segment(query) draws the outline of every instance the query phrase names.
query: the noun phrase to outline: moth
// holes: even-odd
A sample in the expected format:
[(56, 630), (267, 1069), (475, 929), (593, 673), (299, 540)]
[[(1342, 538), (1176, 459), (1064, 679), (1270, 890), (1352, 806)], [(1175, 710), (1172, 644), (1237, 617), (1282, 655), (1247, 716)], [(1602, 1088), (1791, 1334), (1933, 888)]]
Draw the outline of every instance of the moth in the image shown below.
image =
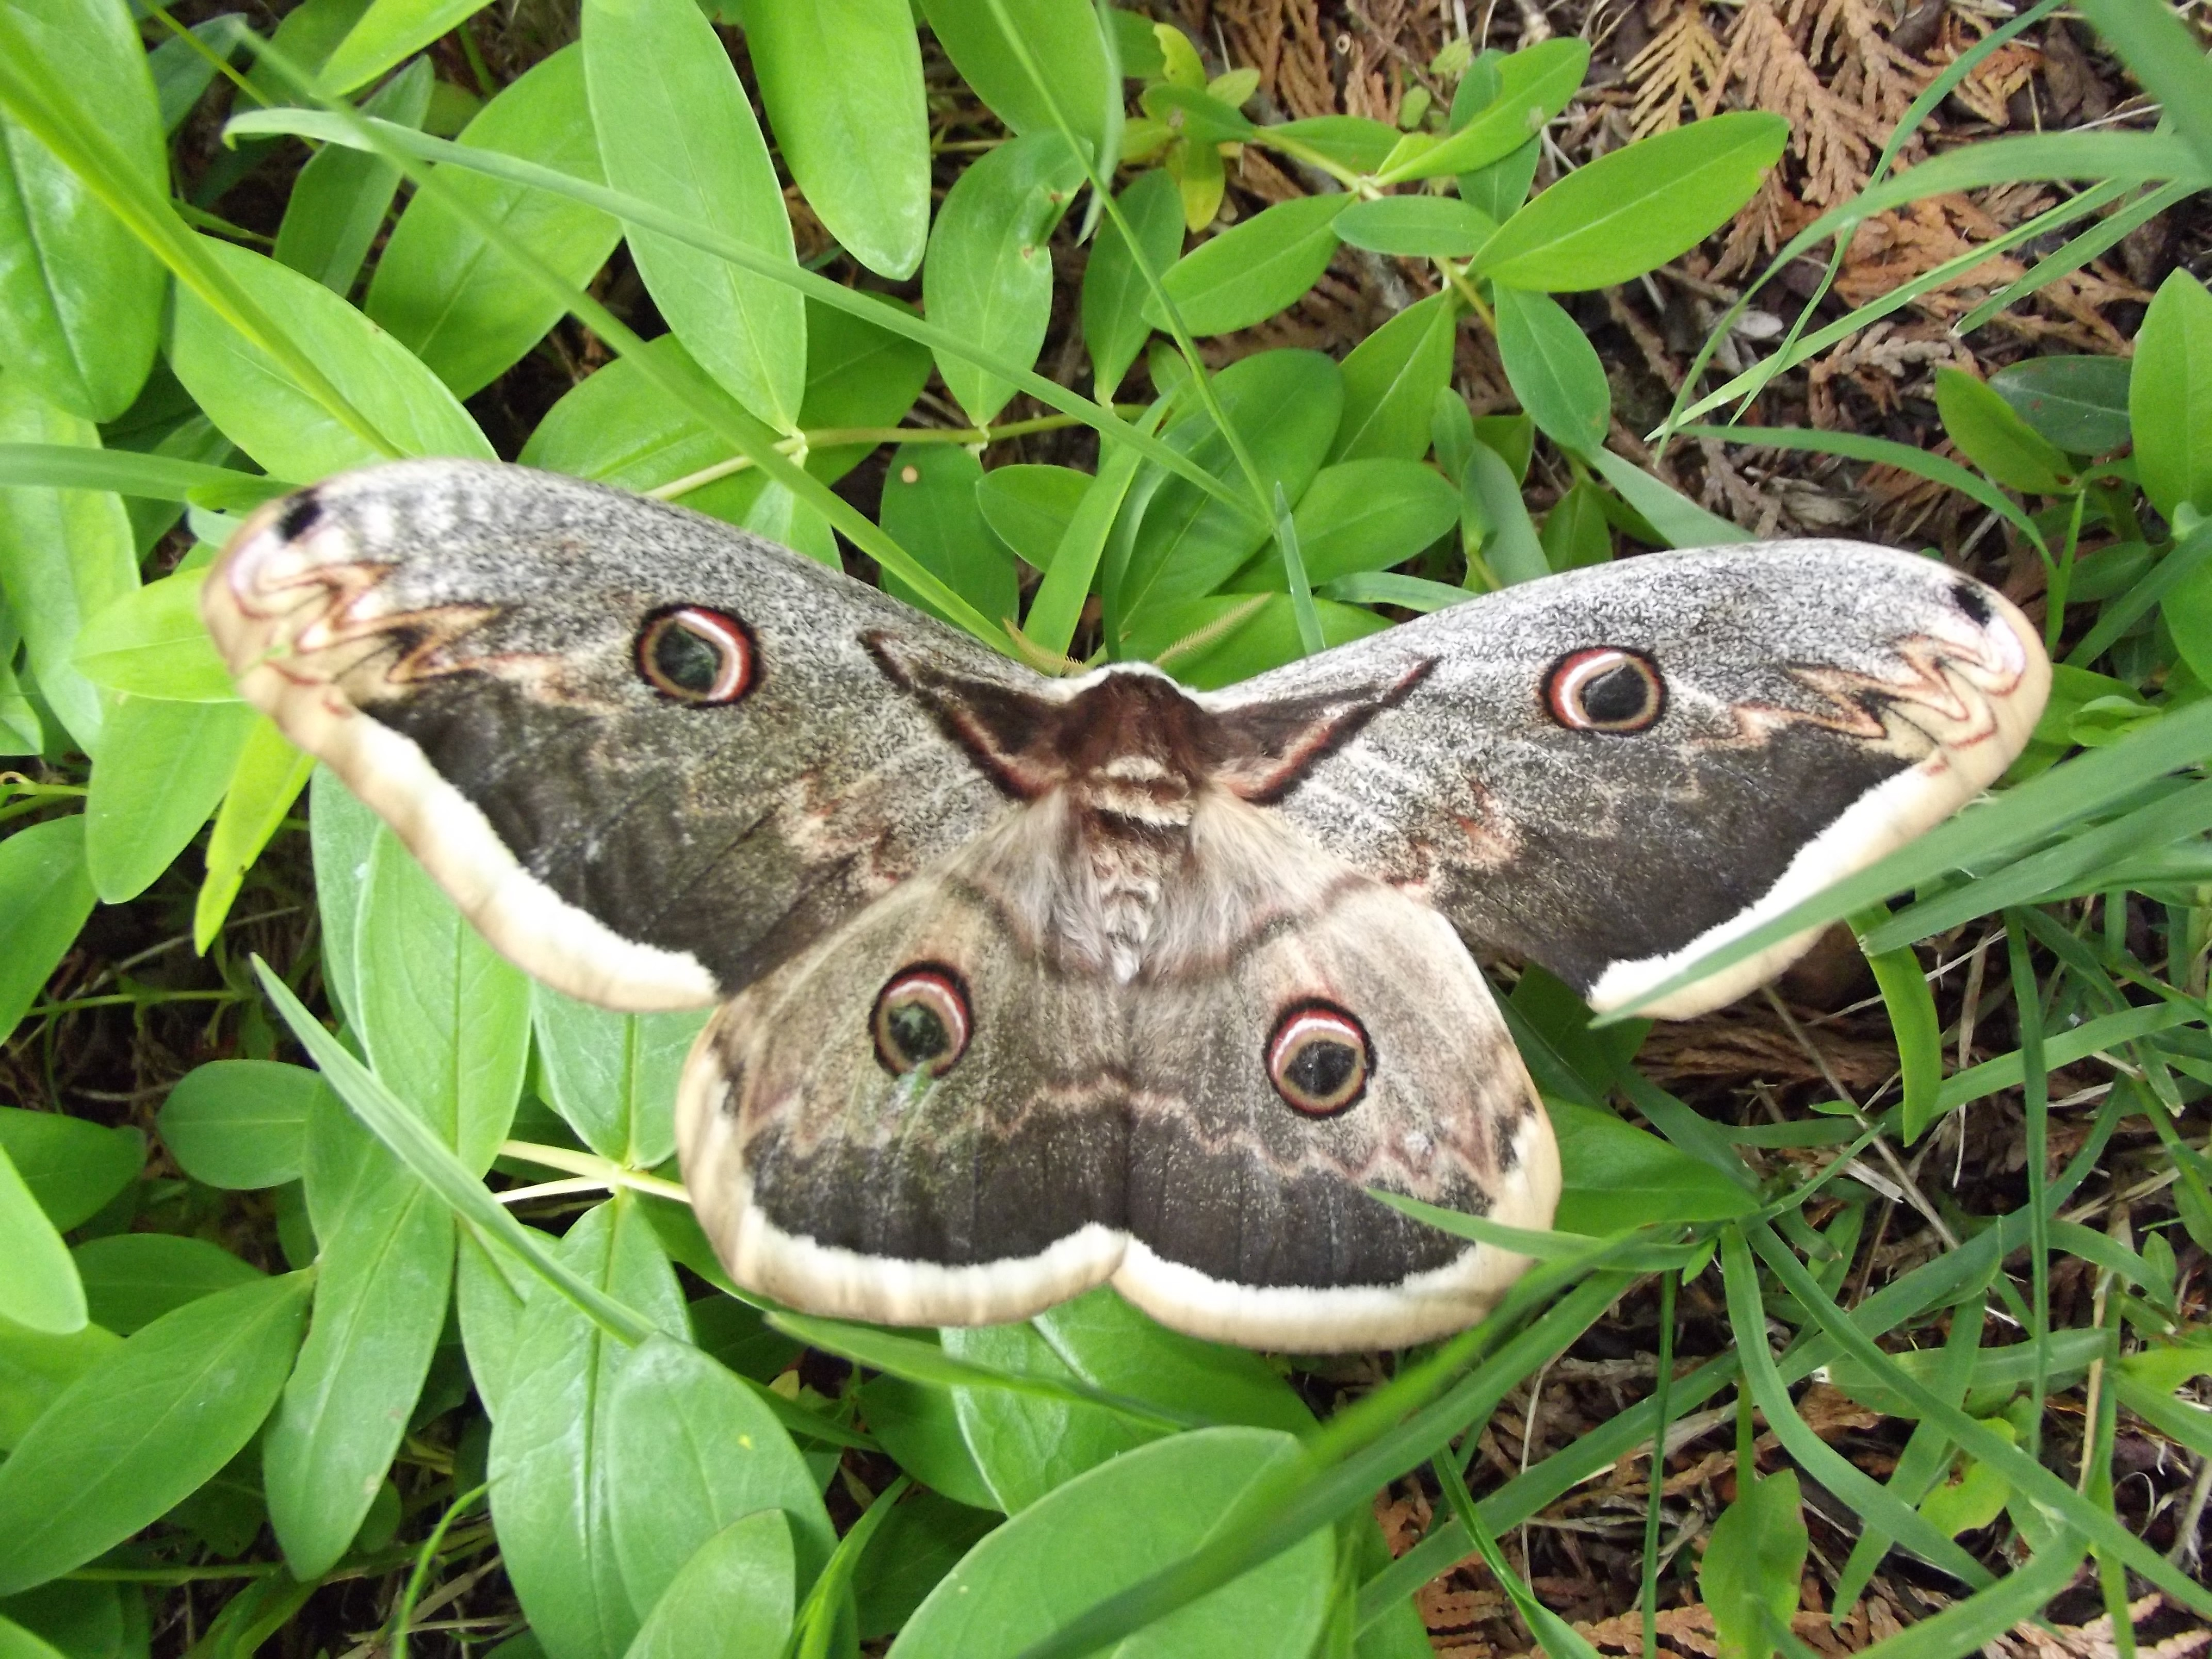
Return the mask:
[[(2037, 633), (2002, 596), (1929, 560), (1855, 543), (1810, 540), (1651, 555), (1523, 584), (1206, 694), (1135, 662), (1063, 679), (1043, 677), (873, 589), (720, 521), (593, 484), (489, 463), (406, 461), (337, 477), (260, 508), (207, 579), (203, 612), (245, 696), (384, 817), (494, 946), (559, 990), (623, 1011), (717, 1006), (687, 1062), (678, 1105), (683, 1170), (700, 1220), (736, 1282), (802, 1310), (879, 1322), (959, 1324), (1018, 1319), (1103, 1281), (1171, 1327), (1240, 1344), (1312, 1352), (1406, 1344), (1477, 1321), (1527, 1261), (1420, 1224), (1370, 1195), (1381, 1188), (1522, 1228), (1549, 1224), (1562, 1180), (1553, 1133), (1469, 947), (1537, 963), (1607, 1010), (1938, 822), (1995, 779), (2027, 742), (2050, 683)], [(1810, 942), (1801, 934), (1653, 1006), (1676, 1018), (1718, 1006), (1778, 973)]]

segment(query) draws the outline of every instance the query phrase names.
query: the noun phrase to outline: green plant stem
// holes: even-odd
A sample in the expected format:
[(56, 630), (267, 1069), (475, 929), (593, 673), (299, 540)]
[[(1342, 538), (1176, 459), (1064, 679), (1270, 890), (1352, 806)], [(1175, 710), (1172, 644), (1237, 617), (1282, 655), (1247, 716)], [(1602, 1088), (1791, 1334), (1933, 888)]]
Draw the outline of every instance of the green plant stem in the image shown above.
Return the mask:
[[(1073, 415), (1056, 414), (983, 427), (951, 428), (890, 427), (818, 428), (776, 441), (775, 449), (793, 457), (818, 450), (861, 444), (988, 444), (1022, 436), (1085, 424)], [(751, 456), (741, 453), (642, 492), (659, 500), (676, 499), (719, 480), (752, 468), (756, 464)]]
[(2045, 1401), (2050, 1321), (2048, 1182), (2048, 1073), (2045, 1064), (2040, 989), (2035, 976), (2024, 929), (2015, 915), (2008, 910), (2005, 921), (2008, 964), (2020, 1029), (2031, 1230), (2031, 1340), (2038, 1352), (2031, 1379), (2032, 1418), (2027, 1446), (2033, 1455), (2039, 1445)]
[(1657, 1659), (1658, 1549), (1666, 1468), (1666, 1441), (1671, 1420), (1670, 1401), (1674, 1380), (1674, 1327), (1679, 1274), (1669, 1273), (1659, 1275), (1660, 1297), (1659, 1335), (1653, 1400), (1656, 1419), (1647, 1473), (1647, 1501), (1639, 1601), (1642, 1617), (1644, 1659)]
[(1218, 401), (1206, 364), (1142, 244), (1113, 195), (1111, 177), (1103, 162), (1079, 137), (1048, 77), (1042, 74), (1020, 33), (1013, 27), (1003, 0), (986, 0), (996, 24), (1033, 86), (1042, 97), (1071, 151), (1083, 163), (1088, 181), (1125, 244), (1133, 262), (1165, 317), (1170, 336), (1191, 369), (1194, 392), (1225, 441), (1244, 477), (1261, 521), (1273, 520), (1269, 489), (1241, 434)]

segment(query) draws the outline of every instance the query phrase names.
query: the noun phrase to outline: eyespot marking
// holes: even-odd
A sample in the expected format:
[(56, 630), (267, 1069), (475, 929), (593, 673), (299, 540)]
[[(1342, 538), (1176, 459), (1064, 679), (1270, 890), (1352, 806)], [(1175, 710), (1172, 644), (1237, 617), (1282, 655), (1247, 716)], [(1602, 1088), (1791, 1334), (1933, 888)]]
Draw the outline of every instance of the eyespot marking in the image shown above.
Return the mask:
[(1363, 1026), (1347, 1010), (1316, 998), (1291, 1005), (1279, 1018), (1266, 1049), (1266, 1066), (1270, 1081), (1285, 1103), (1301, 1114), (1319, 1117), (1335, 1115), (1356, 1103), (1364, 1094), (1373, 1068), (1372, 1046)]
[(298, 540), (311, 532), (322, 517), (323, 507), (312, 489), (304, 489), (296, 493), (286, 505), (278, 519), (276, 527), (281, 537), (288, 542)]
[(969, 1041), (973, 1024), (969, 994), (963, 981), (955, 970), (939, 963), (918, 963), (898, 970), (879, 992), (871, 1016), (871, 1030), (877, 1058), (886, 1072), (896, 1078), (920, 1070), (933, 1077), (941, 1076), (960, 1060)]
[(1995, 614), (1987, 596), (1977, 585), (1960, 580), (1952, 587), (1952, 599), (1957, 608), (1978, 627), (1988, 628)]
[(1600, 647), (1577, 651), (1560, 659), (1552, 669), (1544, 684), (1544, 705), (1555, 720), (1571, 730), (1622, 735), (1644, 730), (1657, 721), (1665, 710), (1665, 684), (1656, 665), (1641, 653), (1619, 647)]
[(653, 613), (638, 635), (637, 656), (640, 675), (653, 690), (669, 700), (698, 707), (726, 706), (739, 701), (754, 689), (757, 678), (757, 656), (752, 632), (744, 623), (725, 612), (701, 606), (672, 606)]

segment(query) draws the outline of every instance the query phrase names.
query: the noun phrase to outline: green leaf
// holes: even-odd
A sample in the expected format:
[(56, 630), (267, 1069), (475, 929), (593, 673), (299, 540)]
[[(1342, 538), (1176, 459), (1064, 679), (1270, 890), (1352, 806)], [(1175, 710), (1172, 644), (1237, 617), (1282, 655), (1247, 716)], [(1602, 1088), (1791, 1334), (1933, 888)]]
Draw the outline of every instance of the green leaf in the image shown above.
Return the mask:
[(260, 1269), (205, 1239), (161, 1233), (121, 1233), (88, 1241), (71, 1252), (91, 1316), (101, 1326), (127, 1336), (185, 1304), (263, 1278)]
[[(445, 386), (393, 339), (320, 283), (240, 246), (202, 238), (206, 257), (260, 307), (283, 318), (293, 338), (343, 394), (404, 453), (494, 459), (490, 445)], [(334, 416), (276, 360), (234, 329), (189, 289), (179, 290), (170, 359), (178, 378), (218, 428), (274, 475), (308, 482), (344, 470), (390, 459)]]
[(319, 82), (327, 92), (339, 95), (357, 89), (465, 21), (485, 4), (487, 0), (374, 0), (320, 64)]
[[(139, 585), (129, 518), (120, 501), (110, 493), (12, 486), (0, 488), (0, 594), (23, 634), (30, 666), (41, 694), (81, 749), (89, 752), (100, 735), (100, 695), (72, 662), (76, 639), (85, 623)], [(27, 376), (0, 373), (0, 441), (80, 447), (97, 454), (100, 438), (90, 423), (42, 401)]]
[[(165, 275), (159, 263), (100, 201), (91, 185), (9, 116), (0, 120), (0, 362), (42, 398), (84, 420), (112, 421), (131, 404), (151, 366), (160, 327)], [(143, 189), (166, 193), (169, 184), (163, 134), (144, 52), (127, 12), (101, 0), (27, 0), (9, 9), (37, 58), (21, 66), (42, 76), (48, 95), (70, 100), (79, 118), (97, 124)]]
[(2053, 495), (2064, 488), (2073, 467), (2064, 454), (2022, 421), (2002, 396), (1982, 381), (1955, 368), (1938, 368), (1935, 379), (1936, 401), (1947, 434), (1966, 458), (1997, 483), (2024, 491)]
[(1712, 1166), (1690, 1156), (1656, 1136), (1624, 1122), (1609, 1110), (1547, 1096), (1545, 1103), (1560, 1151), (1564, 1184), (1553, 1225), (1562, 1231), (1603, 1237), (1653, 1224), (1682, 1224), (1723, 1219), (1746, 1213), (1755, 1206), (1756, 1198)]
[(1607, 562), (1613, 553), (1611, 527), (1605, 513), (1601, 488), (1587, 480), (1575, 483), (1547, 512), (1539, 536), (1548, 566), (1555, 572)]
[[(1520, 481), (1507, 460), (1485, 441), (1475, 442), (1461, 484), (1466, 514), (1486, 531), (1480, 543), (1480, 555), (1498, 585), (1508, 586), (1550, 574), (1549, 565), (1522, 496)], [(1469, 586), (1478, 586), (1477, 571), (1470, 563)]]
[[(493, 1426), (489, 1458), (492, 1511), (511, 1582), (550, 1659), (619, 1659), (640, 1624), (617, 1564), (615, 1516), (619, 1501), (608, 1446), (617, 1420), (613, 1387), (635, 1352), (613, 1340), (562, 1298), (538, 1291), (524, 1304), (504, 1399)], [(643, 1314), (664, 1331), (682, 1332), (684, 1310), (672, 1273), (634, 1198), (622, 1194), (587, 1212), (553, 1248), (562, 1263), (599, 1290)]]
[(2200, 168), (2212, 170), (2212, 66), (2207, 66), (2202, 45), (2170, 10), (2149, 0), (2089, 0), (2081, 10), (2100, 37), (2120, 54), (2148, 94), (2163, 106), (2166, 117), (2194, 153)]
[(1724, 545), (1753, 540), (1750, 533), (1698, 506), (1674, 489), (1617, 454), (1600, 447), (1583, 457), (1672, 547), (1683, 549)]
[(1554, 38), (1511, 53), (1497, 63), (1501, 90), (1496, 99), (1444, 140), (1407, 157), (1378, 174), (1376, 183), (1389, 184), (1443, 175), (1470, 173), (1517, 151), (1564, 109), (1587, 73), (1589, 58), (1589, 44), (1573, 37)]
[[(1116, 392), (1152, 329), (1146, 313), (1152, 292), (1119, 226), (1110, 219), (1102, 224), (1083, 277), (1080, 303), (1081, 329), (1094, 370), (1094, 393), (1103, 399)], [(1116, 202), (1133, 231), (1146, 262), (1156, 277), (1168, 270), (1181, 252), (1183, 237), (1183, 213), (1175, 179), (1156, 167), (1141, 173), (1122, 190)]]
[(295, 1274), (255, 1282), (189, 1303), (143, 1328), (68, 1386), (25, 1434), (0, 1472), (0, 1595), (12, 1595), (75, 1568), (153, 1522), (216, 1474), (247, 1443), (274, 1403), (300, 1341), (310, 1276)]
[(9, 443), (0, 446), (0, 484), (110, 491), (143, 499), (183, 502), (196, 490), (213, 487), (232, 491), (265, 487), (271, 495), (283, 493), (292, 486), (264, 477), (179, 458), (167, 453), (80, 447), (71, 444)]
[[(397, 193), (401, 174), (396, 166), (380, 155), (327, 145), (311, 158), (294, 182), (271, 253), (278, 262), (313, 278), (343, 297), (349, 295)], [(410, 126), (420, 126), (428, 108), (433, 77), (428, 58), (417, 58), (362, 105), (362, 112)]]
[[(1063, 1485), (986, 1537), (938, 1586), (900, 1634), (899, 1659), (985, 1659), (1017, 1654), (1098, 1602), (1181, 1559), (1235, 1511), (1240, 1497), (1297, 1458), (1296, 1442), (1286, 1435), (1249, 1428), (1218, 1428), (1177, 1436), (1129, 1453)], [(1334, 1573), (1334, 1540), (1324, 1527), (1235, 1581), (1115, 1648), (1129, 1658), (1235, 1652), (1255, 1659), (1306, 1655), (1320, 1629)]]
[[(1308, 579), (1316, 586), (1348, 574), (1386, 569), (1410, 560), (1450, 529), (1458, 517), (1458, 494), (1432, 469), (1408, 460), (1370, 459), (1343, 462), (1322, 468), (1299, 501), (1292, 517)], [(1285, 579), (1280, 549), (1273, 547), (1237, 575), (1231, 585), (1239, 591), (1282, 591)]]
[(1608, 153), (1565, 175), (1513, 215), (1476, 258), (1474, 270), (1504, 287), (1553, 292), (1592, 289), (1626, 281), (1674, 258), (1722, 226), (1750, 198), (1788, 141), (1789, 124), (1778, 115), (1738, 110), (1698, 121)]
[(65, 1233), (94, 1217), (138, 1176), (146, 1157), (143, 1136), (137, 1129), (108, 1127), (59, 1113), (0, 1107), (0, 1146), (57, 1230)]
[(1586, 455), (1601, 449), (1611, 420), (1610, 389), (1601, 364), (1586, 334), (1561, 306), (1544, 294), (1503, 287), (1495, 295), (1498, 351), (1513, 391), (1538, 428), (1571, 453)]
[(793, 1553), (789, 1526), (783, 1514), (771, 1510), (749, 1515), (723, 1528), (699, 1546), (655, 1603), (628, 1652), (629, 1659), (742, 1659), (781, 1652), (791, 1630), (794, 1605)]
[(74, 1659), (33, 1632), (0, 1614), (0, 1659)]
[(1459, 174), (1454, 184), (1462, 201), (1499, 223), (1513, 216), (1527, 199), (1540, 156), (1541, 143), (1534, 137), (1504, 156), (1474, 170)]
[(362, 1038), (376, 1073), (473, 1172), (486, 1170), (510, 1123), (522, 1085), (530, 1036), (530, 987), (527, 978), (498, 955), (464, 919), (394, 836), (377, 840), (358, 920), (359, 1024)]
[[(562, 307), (433, 192), (416, 191), (386, 241), (363, 302), (368, 315), (420, 359), (458, 396), (470, 397), (517, 362), (563, 314)], [(491, 99), (458, 137), (460, 146), (521, 157), (597, 184), (604, 180), (599, 148), (588, 113), (581, 47), (569, 46), (544, 58)], [(575, 201), (441, 163), (432, 169), (439, 185), (499, 226), (567, 282), (584, 283), (600, 268), (622, 234), (618, 220)]]
[[(1086, 0), (1004, 0), (1004, 10), (1060, 108), (1109, 173), (1113, 160), (1105, 145), (1108, 98), (1121, 95), (1110, 82), (1097, 18)], [(1017, 134), (1057, 133), (1050, 104), (1001, 30), (988, 0), (922, 0), (921, 9), (945, 53), (977, 96)]]
[(967, 1445), (952, 1392), (881, 1372), (860, 1385), (858, 1402), (872, 1434), (907, 1474), (963, 1505), (988, 1511), (998, 1509), (998, 1502)]
[(357, 1534), (404, 1433), (445, 1322), (447, 1293), (453, 1277), (454, 1224), (442, 1204), (335, 1100), (321, 1097), (309, 1118), (304, 1165), (307, 1199), (319, 1246), (313, 1315), (307, 1340), (263, 1443), (264, 1479), (270, 1522), (295, 1579), (313, 1583), (330, 1570)]
[(89, 916), (96, 898), (85, 864), (85, 838), (82, 816), (73, 815), (34, 824), (0, 839), (0, 936), (8, 945), (0, 959), (0, 1032), (13, 1032)]
[(2185, 501), (2203, 513), (2212, 513), (2212, 295), (2185, 270), (2177, 269), (2162, 283), (2139, 329), (2128, 393), (2136, 471), (2145, 495), (2170, 522)]
[[(961, 1388), (952, 1392), (961, 1432), (1000, 1510), (1018, 1513), (1060, 1485), (1161, 1435), (1164, 1428), (1098, 1406), (998, 1388)], [(941, 1334), (946, 1355), (971, 1364), (1026, 1376), (1076, 1378), (1076, 1374), (1036, 1328), (1019, 1323), (946, 1330)]]
[(744, 7), (746, 39), (757, 83), (785, 164), (829, 232), (863, 264), (893, 281), (909, 278), (921, 262), (930, 213), (930, 144), (921, 56), (912, 15), (904, 0), (842, 0), (819, 6), (755, 2)]
[[(1048, 240), (1083, 179), (1080, 165), (1057, 131), (1037, 131), (997, 147), (963, 171), (947, 194), (931, 237), (922, 280), (925, 307), (932, 322), (985, 353), (1027, 367), (1034, 364), (1049, 325), (1053, 274)], [(972, 422), (985, 425), (1003, 408), (1016, 390), (1009, 382), (940, 349), (936, 355), (939, 374)]]
[(192, 702), (235, 703), (239, 696), (228, 670), (216, 653), (199, 616), (199, 599), (207, 568), (200, 566), (127, 591), (87, 623), (80, 635), (72, 659), (77, 671), (91, 683), (139, 698)]
[(820, 1484), (758, 1392), (693, 1346), (657, 1336), (637, 1347), (616, 1378), (604, 1411), (605, 1480), (614, 1550), (632, 1606), (650, 1609), (663, 1602), (687, 1560), (737, 1518), (764, 1510), (780, 1511), (788, 1522), (797, 1583), (802, 1594), (829, 1559), (837, 1539), (820, 1497)]
[(2054, 356), (2025, 359), (1991, 374), (1988, 383), (2033, 431), (2060, 449), (2077, 454), (2101, 455), (2125, 445), (2130, 434), (2129, 410), (2130, 363), (2125, 357)]
[(1218, 1425), (1233, 1424), (1302, 1434), (1313, 1428), (1313, 1414), (1279, 1374), (1249, 1350), (1202, 1340), (1164, 1327), (1108, 1286), (1099, 1286), (1038, 1315), (1030, 1325), (1074, 1378), (1099, 1389)]
[(34, 1332), (12, 1322), (0, 1321), (0, 1450), (12, 1450), (45, 1410), (69, 1385), (120, 1346), (120, 1339), (103, 1327), (89, 1323), (70, 1335), (58, 1336)]
[(313, 756), (295, 749), (266, 715), (256, 715), (214, 821), (205, 854), (205, 874), (194, 905), (195, 947), (204, 954), (217, 936), (248, 870), (278, 830), (307, 782), (315, 763)]
[[(933, 359), (928, 349), (894, 331), (894, 322), (912, 322), (911, 313), (884, 299), (879, 306), (883, 323), (822, 304), (810, 296), (808, 302), (808, 381), (801, 410), (801, 423), (811, 434), (841, 428), (883, 428), (896, 426), (913, 407), (930, 376)], [(828, 483), (843, 476), (877, 449), (874, 442), (810, 447), (805, 470)]]
[[(1301, 198), (1273, 205), (1199, 245), (1167, 270), (1162, 285), (1190, 335), (1203, 337), (1249, 327), (1293, 304), (1309, 290), (1324, 272), (1339, 244), (1333, 222), (1351, 203), (1348, 196), (1334, 194)], [(1157, 326), (1166, 326), (1165, 313), (1148, 299), (1145, 314)]]
[(1459, 313), (1454, 296), (1447, 291), (1412, 305), (1363, 339), (1342, 362), (1345, 406), (1329, 458), (1334, 462), (1378, 457), (1417, 461), (1429, 447), (1437, 397), (1449, 386)]
[[(925, 567), (993, 620), (1013, 618), (1018, 610), (1018, 580), (1012, 556), (989, 532), (976, 502), (977, 487), (983, 477), (981, 462), (964, 447), (948, 445), (905, 445), (892, 453), (883, 488), (880, 516), (884, 527)], [(928, 609), (919, 595), (887, 574), (884, 591)]]
[(1465, 258), (1475, 253), (1498, 232), (1498, 222), (1462, 201), (1427, 194), (1386, 197), (1357, 203), (1340, 215), (1334, 228), (1342, 242), (1381, 253), (1407, 257)]
[(1323, 116), (1299, 119), (1260, 128), (1255, 140), (1264, 145), (1279, 146), (1294, 154), (1299, 149), (1309, 150), (1356, 173), (1370, 174), (1379, 170), (1402, 136), (1393, 125), (1368, 118), (1349, 116)]
[(1698, 1570), (1698, 1584), (1711, 1612), (1723, 1659), (1765, 1659), (1775, 1650), (1768, 1621), (1778, 1621), (1785, 1629), (1798, 1601), (1800, 1574), (1808, 1553), (1809, 1537), (1803, 1516), (1802, 1496), (1796, 1471), (1787, 1469), (1769, 1477), (1753, 1476), (1714, 1524)]
[(1910, 1146), (1935, 1119), (1943, 1077), (1941, 1026), (1931, 991), (1918, 961), (1908, 945), (1879, 951), (1867, 947), (1864, 936), (1891, 919), (1886, 906), (1877, 903), (1852, 920), (1884, 1002), (1899, 1055), (1903, 1114), (1903, 1139)]
[(532, 1020), (547, 1099), (592, 1150), (629, 1168), (651, 1169), (674, 1153), (673, 1105), (678, 1081), (691, 1044), (708, 1016), (703, 1010), (631, 1016), (604, 1010), (534, 983), (531, 988)]
[(499, 1255), (474, 1227), (465, 1225), (457, 1230), (457, 1255), (453, 1304), (471, 1382), (489, 1418), (495, 1420), (503, 1408), (511, 1376), (516, 1335), (527, 1285), (510, 1279)]
[(860, 1638), (865, 1641), (897, 1631), (940, 1580), (1000, 1519), (994, 1512), (963, 1504), (933, 1491), (913, 1492), (889, 1512), (871, 1547), (856, 1565), (854, 1583)]
[(86, 803), (85, 830), (88, 866), (102, 902), (114, 903), (135, 897), (150, 885), (194, 838), (217, 807), (257, 715), (240, 702), (179, 702), (119, 696), (111, 705)]
[[(1226, 418), (1237, 426), (1264, 482), (1296, 501), (1310, 485), (1338, 428), (1344, 394), (1338, 365), (1317, 353), (1280, 349), (1237, 360), (1214, 377), (1213, 388)], [(1124, 634), (1144, 609), (1209, 592), (1250, 557), (1269, 534), (1268, 527), (1176, 477), (1159, 485), (1145, 509), (1116, 590), (1109, 590), (1109, 613), (1124, 617)], [(1206, 412), (1196, 410), (1173, 423), (1165, 441), (1218, 477), (1232, 476), (1229, 447)]]
[[(1302, 635), (1291, 599), (1285, 593), (1218, 596), (1161, 605), (1148, 611), (1124, 641), (1124, 659), (1159, 661), (1181, 684), (1200, 690), (1226, 687), (1310, 654)], [(1386, 619), (1352, 604), (1316, 599), (1316, 612), (1325, 647), (1344, 644), (1383, 630), (1390, 625)]]
[(993, 533), (1023, 561), (1039, 571), (1049, 568), (1056, 551), (1094, 481), (1092, 476), (1062, 465), (1011, 465), (994, 468), (975, 487), (976, 505)]
[(16, 1170), (3, 1146), (0, 1148), (0, 1259), (9, 1263), (7, 1273), (0, 1276), (0, 1317), (39, 1333), (65, 1336), (86, 1328), (88, 1301), (79, 1273), (58, 1233)]
[[(748, 244), (780, 263), (795, 263), (790, 224), (774, 167), (749, 101), (720, 40), (693, 0), (585, 0), (581, 27), (590, 106), (608, 184)], [(742, 404), (781, 431), (795, 430), (805, 381), (805, 316), (801, 297), (782, 284), (633, 225), (627, 233), (639, 274), (672, 331), (702, 368)]]

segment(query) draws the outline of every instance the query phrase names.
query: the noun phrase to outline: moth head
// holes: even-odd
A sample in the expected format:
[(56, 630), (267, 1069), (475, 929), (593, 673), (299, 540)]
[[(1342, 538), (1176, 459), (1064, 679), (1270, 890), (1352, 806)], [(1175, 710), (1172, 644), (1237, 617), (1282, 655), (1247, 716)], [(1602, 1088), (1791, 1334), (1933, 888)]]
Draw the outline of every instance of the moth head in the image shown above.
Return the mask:
[(1267, 1073), (1279, 1095), (1295, 1110), (1310, 1116), (1332, 1116), (1355, 1104), (1364, 1093), (1373, 1066), (1372, 1046), (1364, 1028), (1354, 1016), (1337, 1005), (1316, 999), (1295, 1003), (1280, 1016), (1266, 1048)]
[(1574, 651), (1555, 663), (1545, 680), (1542, 694), (1545, 708), (1556, 721), (1571, 730), (1619, 735), (1641, 732), (1656, 722), (1666, 708), (1666, 687), (1656, 665), (1644, 653), (1623, 647), (1597, 647)]
[(698, 707), (726, 706), (741, 700), (755, 688), (758, 679), (758, 649), (751, 631), (744, 622), (726, 612), (702, 605), (665, 606), (649, 614), (637, 636), (637, 670), (646, 684), (666, 700)]
[(878, 994), (871, 1015), (871, 1030), (878, 1060), (894, 1078), (921, 1071), (931, 1077), (941, 1076), (960, 1060), (969, 1043), (973, 1027), (970, 1001), (964, 981), (954, 969), (938, 963), (920, 963), (903, 967), (888, 981)]

